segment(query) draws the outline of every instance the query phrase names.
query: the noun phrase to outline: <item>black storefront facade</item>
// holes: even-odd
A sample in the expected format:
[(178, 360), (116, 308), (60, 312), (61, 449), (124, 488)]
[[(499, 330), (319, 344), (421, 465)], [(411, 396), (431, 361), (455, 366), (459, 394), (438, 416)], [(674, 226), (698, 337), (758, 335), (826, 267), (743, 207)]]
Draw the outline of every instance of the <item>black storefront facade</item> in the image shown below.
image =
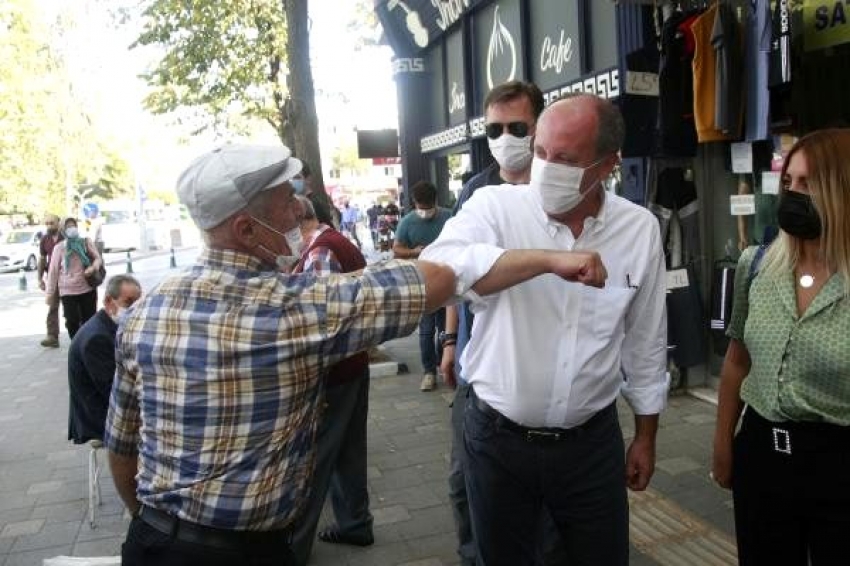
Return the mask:
[[(654, 136), (655, 121), (646, 122), (643, 108), (654, 106), (660, 90), (668, 87), (653, 73), (636, 72), (632, 65), (636, 51), (659, 43), (664, 23), (673, 10), (705, 10), (719, 2), (655, 2), (596, 0), (377, 0), (375, 9), (396, 56), (394, 62), (399, 108), (399, 137), (405, 188), (423, 178), (438, 185), (441, 203), (448, 203), (449, 156), (467, 152), (472, 171), (479, 171), (491, 162), (484, 133), (482, 100), (493, 86), (512, 79), (534, 81), (549, 101), (566, 92), (590, 92), (613, 100), (621, 106), (632, 134), (645, 128), (637, 137), (638, 149), (643, 136)], [(777, 60), (787, 64), (786, 84), (770, 91), (771, 120), (764, 140), (734, 139), (699, 143), (687, 157), (659, 156), (655, 150), (624, 152), (623, 161), (612, 190), (654, 211), (670, 241), (668, 253), (668, 307), (671, 317), (670, 342), (677, 347), (673, 357), (674, 380), (690, 386), (715, 385), (725, 345), (722, 329), (728, 318), (730, 268), (742, 247), (762, 242), (774, 221), (777, 169), (794, 136), (841, 120), (850, 110), (839, 104), (830, 112), (829, 97), (840, 96), (840, 89), (817, 89), (825, 104), (807, 105), (808, 82), (801, 79), (801, 69), (850, 67), (849, 44), (833, 37), (827, 50), (811, 50), (811, 31), (818, 22), (816, 1), (807, 1), (793, 9), (787, 0), (733, 0), (727, 2), (741, 30), (747, 29), (758, 10), (766, 10), (774, 24), (772, 48), (777, 48)], [(677, 181), (694, 194), (670, 206), (657, 193), (666, 168), (679, 168)], [(747, 69), (765, 68), (769, 61), (760, 58), (743, 60)]]

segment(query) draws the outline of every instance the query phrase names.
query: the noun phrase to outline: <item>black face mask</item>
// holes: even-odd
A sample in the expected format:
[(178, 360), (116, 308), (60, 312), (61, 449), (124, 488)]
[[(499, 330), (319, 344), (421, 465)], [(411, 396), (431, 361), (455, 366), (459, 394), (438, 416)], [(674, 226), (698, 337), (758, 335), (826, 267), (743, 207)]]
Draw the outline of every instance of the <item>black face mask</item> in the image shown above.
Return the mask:
[(787, 190), (782, 193), (780, 198), (777, 212), (779, 227), (790, 235), (806, 240), (816, 239), (821, 236), (822, 228), (821, 220), (812, 202), (810, 195)]

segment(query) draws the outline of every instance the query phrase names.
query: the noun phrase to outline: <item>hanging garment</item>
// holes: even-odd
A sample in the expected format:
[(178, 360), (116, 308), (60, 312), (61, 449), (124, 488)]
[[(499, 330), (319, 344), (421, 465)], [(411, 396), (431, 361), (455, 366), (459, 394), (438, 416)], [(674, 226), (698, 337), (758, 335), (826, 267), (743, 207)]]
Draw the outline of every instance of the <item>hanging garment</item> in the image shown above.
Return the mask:
[(725, 135), (737, 139), (740, 135), (742, 120), (743, 88), (742, 39), (740, 25), (733, 9), (727, 0), (718, 3), (711, 38), (711, 43), (715, 53), (715, 127)]
[(716, 99), (716, 56), (711, 40), (718, 5), (714, 4), (694, 20), (691, 27), (695, 42), (695, 50), (692, 64), (694, 89), (693, 96), (693, 111), (698, 139), (699, 143), (715, 141), (727, 141), (733, 137), (726, 135), (716, 127), (715, 119)]
[(696, 16), (675, 11), (663, 24), (661, 36), (662, 52), (659, 74), (658, 143), (656, 155), (668, 157), (692, 157), (696, 155), (697, 138), (694, 120), (693, 81), (692, 65), (694, 45), (690, 24)]
[(768, 139), (770, 135), (769, 128), (769, 104), (770, 94), (768, 86), (769, 56), (771, 48), (772, 34), (769, 0), (748, 1), (748, 15), (745, 33), (744, 71), (746, 88), (745, 119), (745, 141), (751, 142)]
[(633, 85), (637, 88), (626, 88), (619, 98), (620, 107), (626, 126), (621, 152), (621, 157), (644, 157), (652, 155), (656, 142), (656, 129), (658, 118), (659, 96), (649, 92), (641, 92), (640, 87), (651, 84), (651, 80), (640, 80), (640, 78), (657, 77), (660, 63), (660, 53), (654, 45), (642, 48), (626, 55), (626, 85)]
[(710, 328), (714, 353), (720, 356), (724, 356), (730, 340), (726, 334), (731, 318), (734, 293), (735, 265), (727, 259), (715, 265), (712, 281), (711, 314)]
[(695, 185), (692, 179), (692, 170), (679, 166), (665, 166), (663, 162), (656, 160), (654, 164), (658, 171), (652, 197), (648, 208), (658, 218), (663, 242), (668, 242), (671, 216), (676, 215), (681, 237), (681, 258), (670, 258), (670, 247), (666, 246), (668, 266), (687, 264), (697, 261), (701, 254), (701, 246), (699, 224), (699, 204)]

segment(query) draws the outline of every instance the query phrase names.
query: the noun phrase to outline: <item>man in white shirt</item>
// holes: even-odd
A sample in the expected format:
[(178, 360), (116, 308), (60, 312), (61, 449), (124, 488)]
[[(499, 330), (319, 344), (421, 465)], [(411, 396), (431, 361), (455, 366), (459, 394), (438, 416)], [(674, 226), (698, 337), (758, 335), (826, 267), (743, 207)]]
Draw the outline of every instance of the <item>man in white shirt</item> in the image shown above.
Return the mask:
[[(535, 557), (542, 506), (548, 508), (563, 537), (572, 564), (625, 566), (628, 562), (628, 510), (625, 486), (638, 491), (646, 488), (653, 472), (658, 415), (666, 404), (667, 382), (665, 371), (666, 329), (664, 266), (658, 223), (648, 211), (603, 190), (601, 183), (616, 165), (624, 128), (619, 111), (609, 102), (591, 95), (577, 95), (554, 103), (539, 117), (529, 186), (482, 187), (420, 257), (449, 264), (458, 276), (458, 291), (473, 302), (475, 321), (472, 337), (460, 361), (471, 387), (464, 418), (467, 487), (478, 555), (483, 564), (531, 564)], [(544, 275), (488, 297), (480, 297), (469, 286), (510, 254), (504, 250), (526, 248), (560, 250), (597, 250), (609, 273), (605, 288), (595, 289)], [(614, 403), (621, 392), (635, 412), (635, 437), (626, 454)]]

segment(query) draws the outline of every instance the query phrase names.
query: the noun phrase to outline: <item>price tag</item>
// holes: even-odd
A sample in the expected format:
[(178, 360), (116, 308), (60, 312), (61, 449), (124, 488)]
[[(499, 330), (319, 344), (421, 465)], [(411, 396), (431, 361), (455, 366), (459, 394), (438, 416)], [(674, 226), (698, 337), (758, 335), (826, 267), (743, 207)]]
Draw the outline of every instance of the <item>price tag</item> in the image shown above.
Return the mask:
[(741, 216), (754, 215), (756, 211), (755, 206), (755, 197), (752, 193), (745, 195), (734, 195), (730, 197), (730, 201), (731, 215), (736, 216)]
[(638, 72), (630, 71), (626, 73), (627, 79), (625, 87), (627, 94), (659, 97), (659, 75), (655, 73)]
[(766, 171), (762, 173), (761, 192), (764, 194), (779, 195), (780, 179), (780, 173), (778, 172)]
[(745, 142), (735, 143), (730, 144), (731, 151), (732, 171), (735, 173), (752, 173), (753, 169), (752, 144)]
[(688, 273), (686, 269), (677, 269), (677, 270), (666, 271), (666, 288), (668, 292), (676, 289), (687, 288), (689, 285)]

